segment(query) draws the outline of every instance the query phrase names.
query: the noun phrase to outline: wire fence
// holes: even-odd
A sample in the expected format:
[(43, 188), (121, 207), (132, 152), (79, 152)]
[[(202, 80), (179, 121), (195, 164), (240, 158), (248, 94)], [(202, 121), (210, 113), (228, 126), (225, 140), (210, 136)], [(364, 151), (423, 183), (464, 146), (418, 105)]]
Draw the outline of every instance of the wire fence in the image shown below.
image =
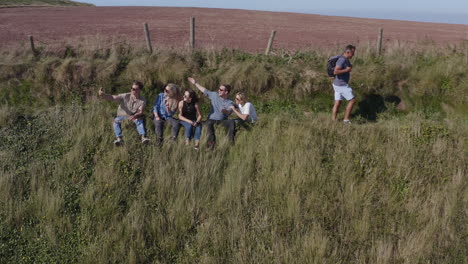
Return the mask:
[[(20, 33), (19, 38), (24, 41), (29, 40), (29, 45), (32, 52), (36, 54), (40, 53), (34, 44), (40, 44), (42, 49), (49, 47), (65, 46), (66, 47), (72, 46), (64, 41), (64, 39), (54, 41), (54, 40), (46, 39), (31, 35)], [(102, 37), (97, 37), (89, 47), (96, 51), (105, 50), (113, 47), (117, 45), (124, 45), (130, 43), (125, 39), (116, 41), (115, 39), (109, 41), (110, 37), (100, 36)], [(186, 46), (191, 50), (197, 49), (196, 28), (196, 22), (195, 17), (190, 17), (189, 22), (189, 34), (187, 37), (187, 41)], [(140, 43), (141, 46), (146, 46), (146, 48), (150, 54), (153, 52), (153, 44), (150, 38), (151, 34), (147, 23), (144, 23), (143, 26), (145, 39), (145, 43)], [(265, 55), (274, 54), (273, 49), (275, 38), (278, 32), (276, 30), (272, 30), (268, 39), (265, 39), (266, 48), (264, 53)], [(378, 37), (377, 50), (379, 56), (381, 55), (383, 34), (383, 29), (380, 28)], [(85, 47), (81, 42), (80, 46)], [(19, 35), (15, 32), (17, 37)]]
[[(84, 42), (78, 42), (69, 38), (70, 41), (65, 41), (68, 39), (57, 39), (57, 40), (45, 38), (42, 36), (39, 37), (17, 32), (13, 32), (9, 35), (15, 36), (14, 40), (25, 42), (29, 42), (29, 48), (35, 55), (39, 55), (43, 52), (49, 49), (57, 49), (61, 50), (71, 48), (73, 43), (79, 43), (79, 47), (99, 52), (111, 49), (117, 46), (130, 45), (134, 48), (139, 48), (146, 49), (150, 54), (153, 53), (153, 43), (150, 37), (151, 36), (149, 27), (147, 23), (143, 24), (145, 42), (141, 41), (137, 43), (131, 41), (122, 35), (122, 37), (116, 36), (112, 37), (96, 35), (84, 40)], [(196, 37), (196, 22), (195, 17), (190, 17), (189, 22), (189, 32), (185, 47), (192, 51), (199, 48)], [(369, 47), (372, 49), (374, 54), (378, 56), (383, 56), (385, 49), (383, 46), (384, 37), (383, 28), (378, 28), (375, 44), (369, 43)], [(273, 29), (269, 38), (265, 40), (266, 47), (264, 54), (267, 55), (275, 55), (278, 53), (273, 50), (276, 34), (280, 33)], [(465, 62), (468, 63), (468, 48), (464, 48), (465, 58)], [(468, 42), (468, 32), (467, 34), (465, 42)], [(37, 43), (40, 47), (35, 47)], [(5, 27), (0, 26), (1, 30)], [(398, 40), (398, 47), (400, 43)], [(162, 44), (157, 44), (161, 46), (162, 48)]]

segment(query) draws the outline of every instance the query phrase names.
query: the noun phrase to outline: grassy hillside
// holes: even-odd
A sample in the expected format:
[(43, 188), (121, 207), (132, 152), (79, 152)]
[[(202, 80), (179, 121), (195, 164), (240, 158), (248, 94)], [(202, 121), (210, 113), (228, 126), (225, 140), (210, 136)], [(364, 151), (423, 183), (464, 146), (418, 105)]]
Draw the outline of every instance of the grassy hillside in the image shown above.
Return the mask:
[(64, 0), (0, 0), (0, 6), (27, 6), (31, 5), (34, 6), (45, 6), (43, 5), (50, 6), (94, 6), (91, 4), (74, 1)]
[[(232, 50), (190, 52), (178, 50), (159, 50), (150, 56), (127, 45), (116, 45), (111, 48), (87, 50), (71, 47), (54, 51), (42, 49), (40, 55), (34, 56), (27, 51), (1, 51), (0, 68), (0, 263), (299, 263), (466, 263), (467, 205), (467, 150), (466, 87), (468, 76), (464, 70), (463, 47), (447, 49), (426, 48), (421, 50), (402, 49), (378, 58), (363, 49), (355, 56), (352, 83), (356, 88), (359, 104), (354, 113), (354, 123), (350, 126), (330, 121), (332, 91), (324, 70), (327, 54), (312, 51), (266, 57)], [(166, 83), (175, 82), (187, 87), (186, 76), (195, 75), (200, 83), (214, 89), (219, 82), (232, 83), (236, 91), (246, 90), (259, 110), (260, 123), (250, 131), (240, 130), (235, 145), (231, 147), (218, 129), (220, 143), (215, 150), (186, 148), (181, 140), (158, 149), (155, 145), (142, 146), (132, 124), (124, 125), (126, 146), (114, 148), (111, 122), (117, 106), (94, 97), (99, 86), (113, 93), (127, 91), (132, 80), (139, 79), (146, 84), (144, 95), (150, 103)], [(148, 135), (155, 142), (154, 128), (147, 117)], [(395, 96), (404, 101), (406, 110), (397, 110)], [(206, 114), (208, 102), (202, 101)]]

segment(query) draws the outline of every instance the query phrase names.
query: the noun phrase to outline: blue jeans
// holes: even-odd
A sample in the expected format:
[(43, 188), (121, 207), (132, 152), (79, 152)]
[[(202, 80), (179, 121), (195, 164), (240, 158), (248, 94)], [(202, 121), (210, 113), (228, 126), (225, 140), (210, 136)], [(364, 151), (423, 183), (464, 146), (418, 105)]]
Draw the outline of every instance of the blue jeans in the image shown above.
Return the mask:
[[(114, 132), (116, 137), (122, 137), (121, 122), (126, 119), (128, 118), (126, 117), (119, 116), (115, 118), (113, 124)], [(143, 119), (139, 119), (137, 120), (133, 120), (134, 124), (135, 123), (138, 133), (143, 136), (146, 134), (144, 125), (144, 121)]]
[(186, 140), (190, 140), (192, 137), (192, 135), (194, 139), (198, 141), (200, 140), (202, 127), (201, 124), (197, 124), (197, 126), (195, 127), (191, 124), (185, 121), (180, 121), (180, 123), (184, 126), (185, 130), (185, 138)]

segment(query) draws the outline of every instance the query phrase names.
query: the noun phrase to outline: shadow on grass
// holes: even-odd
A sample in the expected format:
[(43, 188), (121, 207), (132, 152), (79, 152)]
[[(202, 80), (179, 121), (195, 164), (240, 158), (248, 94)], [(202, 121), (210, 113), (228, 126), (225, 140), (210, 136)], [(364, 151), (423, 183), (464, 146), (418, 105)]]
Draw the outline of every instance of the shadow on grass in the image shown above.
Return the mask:
[(378, 94), (367, 94), (358, 104), (358, 108), (354, 116), (359, 116), (369, 121), (373, 122), (377, 120), (377, 116), (387, 110), (386, 104), (393, 104), (396, 106), (401, 102), (401, 98), (397, 96), (392, 95), (384, 97)]

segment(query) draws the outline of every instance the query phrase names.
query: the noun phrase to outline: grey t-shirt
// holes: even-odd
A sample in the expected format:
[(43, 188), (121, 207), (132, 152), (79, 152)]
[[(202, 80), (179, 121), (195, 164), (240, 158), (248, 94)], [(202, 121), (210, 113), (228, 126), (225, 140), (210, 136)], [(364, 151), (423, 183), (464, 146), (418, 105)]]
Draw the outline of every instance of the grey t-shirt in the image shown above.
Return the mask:
[[(333, 83), (334, 85), (339, 86), (347, 86), (349, 82), (350, 78), (350, 72), (348, 72), (338, 75), (336, 75), (334, 80)], [(340, 56), (336, 63), (336, 66), (340, 66), (342, 69), (346, 69), (348, 67), (352, 67), (350, 61), (343, 56)]]
[(222, 109), (226, 109), (230, 111), (230, 114), (232, 111), (231, 106), (233, 105), (233, 101), (229, 99), (224, 99), (219, 96), (217, 92), (209, 91), (210, 90), (205, 90), (204, 94), (210, 99), (211, 103), (211, 108), (210, 113), (208, 117), (208, 119), (217, 120), (224, 120), (228, 118), (228, 116), (223, 113), (222, 114)]
[(117, 111), (117, 116), (127, 117), (133, 115), (141, 109), (145, 108), (146, 101), (141, 95), (139, 99), (138, 99), (134, 97), (131, 93), (125, 93), (117, 95), (119, 99), (120, 103), (120, 104)]

